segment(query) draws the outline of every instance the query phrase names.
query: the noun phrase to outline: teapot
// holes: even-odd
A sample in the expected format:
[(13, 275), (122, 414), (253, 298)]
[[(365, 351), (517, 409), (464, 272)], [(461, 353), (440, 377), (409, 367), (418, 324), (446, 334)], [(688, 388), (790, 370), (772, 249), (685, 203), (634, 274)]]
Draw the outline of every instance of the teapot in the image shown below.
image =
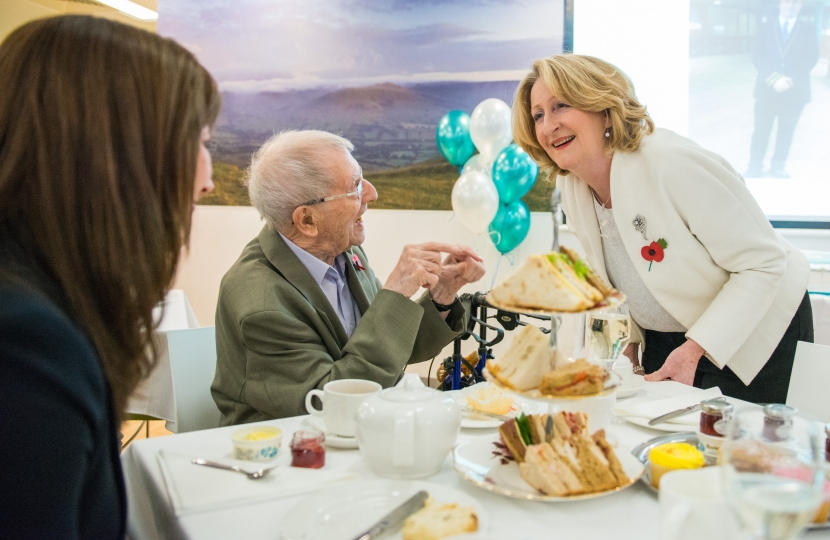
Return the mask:
[(365, 398), (355, 413), (356, 436), (361, 454), (373, 472), (383, 477), (407, 479), (425, 477), (438, 472), (445, 458), (454, 446), (460, 430), (461, 415), (459, 407), (453, 398), (434, 389), (426, 387), (417, 374), (405, 374), (397, 385)]

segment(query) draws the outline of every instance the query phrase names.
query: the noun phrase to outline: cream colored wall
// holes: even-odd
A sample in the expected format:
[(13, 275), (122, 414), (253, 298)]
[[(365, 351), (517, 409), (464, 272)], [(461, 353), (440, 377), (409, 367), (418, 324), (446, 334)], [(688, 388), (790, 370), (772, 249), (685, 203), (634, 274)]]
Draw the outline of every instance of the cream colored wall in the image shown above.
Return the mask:
[[(155, 32), (156, 28), (156, 22), (143, 22), (122, 14), (112, 8), (101, 5), (93, 5), (62, 0), (0, 0), (0, 43), (15, 29), (25, 23), (36, 19), (70, 13), (81, 14), (87, 14), (111, 19)], [(157, 11), (157, 0), (131, 0), (136, 3), (153, 10)]]

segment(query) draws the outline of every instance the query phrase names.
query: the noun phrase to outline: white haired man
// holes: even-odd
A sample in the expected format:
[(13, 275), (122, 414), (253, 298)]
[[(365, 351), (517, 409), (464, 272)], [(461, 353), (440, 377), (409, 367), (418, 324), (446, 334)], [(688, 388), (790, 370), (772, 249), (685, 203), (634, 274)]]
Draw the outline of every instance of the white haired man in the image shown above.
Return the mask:
[[(469, 247), (432, 243), (406, 246), (385, 284), (376, 278), (360, 245), (366, 238), (362, 218), (369, 203), (377, 199), (376, 189), (362, 177), (362, 170), (351, 154), (352, 144), (342, 137), (320, 131), (288, 131), (271, 137), (254, 156), (248, 178), (249, 196), (267, 224), (222, 279), (216, 316), (217, 370), (211, 392), (221, 412), (222, 426), (305, 414), (304, 402), (307, 392), (334, 379), (356, 378), (373, 380), (385, 387), (395, 384), (407, 364), (431, 359), (464, 329), (466, 314), (455, 293), (464, 285), (479, 280), (484, 274), (481, 258)], [(428, 290), (417, 302), (409, 299), (422, 287)]]

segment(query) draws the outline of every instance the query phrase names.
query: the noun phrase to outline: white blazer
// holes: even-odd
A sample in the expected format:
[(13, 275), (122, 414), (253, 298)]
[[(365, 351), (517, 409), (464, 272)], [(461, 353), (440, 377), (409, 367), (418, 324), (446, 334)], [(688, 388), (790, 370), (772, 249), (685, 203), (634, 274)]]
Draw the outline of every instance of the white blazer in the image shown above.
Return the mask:
[[(727, 364), (747, 386), (766, 363), (788, 327), (806, 291), (810, 270), (806, 257), (777, 234), (745, 185), (742, 177), (720, 156), (669, 130), (658, 129), (643, 138), (639, 148), (633, 152), (614, 152), (611, 169), (611, 196), (614, 218), (626, 249), (642, 281), (660, 305), (688, 330), (686, 335), (705, 348), (709, 359), (721, 369)], [(569, 227), (575, 233), (586, 252), (589, 263), (607, 280), (601, 240), (590, 188), (572, 174), (557, 178)], [(649, 244), (631, 223), (638, 214), (646, 218), (646, 237), (652, 242), (662, 238), (668, 242), (663, 261), (650, 264), (641, 256), (641, 249)], [(635, 323), (631, 339), (645, 344), (642, 333)]]

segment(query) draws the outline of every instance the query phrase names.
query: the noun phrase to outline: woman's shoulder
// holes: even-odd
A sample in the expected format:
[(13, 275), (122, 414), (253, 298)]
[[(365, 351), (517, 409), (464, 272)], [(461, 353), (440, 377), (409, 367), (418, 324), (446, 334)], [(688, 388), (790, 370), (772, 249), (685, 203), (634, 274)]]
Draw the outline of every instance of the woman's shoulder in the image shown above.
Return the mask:
[(23, 281), (0, 279), (0, 341), (3, 345), (0, 354), (4, 368), (4, 378), (14, 374), (20, 384), (13, 386), (24, 392), (27, 382), (34, 382), (44, 398), (51, 393), (63, 399), (74, 400), (76, 405), (89, 410), (100, 411), (100, 405), (106, 398), (106, 380), (95, 349), (80, 327), (46, 295)]
[(661, 178), (682, 181), (686, 175), (699, 173), (705, 170), (712, 175), (733, 180), (739, 180), (740, 176), (735, 170), (723, 157), (703, 147), (690, 139), (665, 128), (658, 128), (652, 133), (643, 138), (639, 148), (632, 152), (617, 152), (614, 165), (621, 174), (646, 177), (656, 181)]

